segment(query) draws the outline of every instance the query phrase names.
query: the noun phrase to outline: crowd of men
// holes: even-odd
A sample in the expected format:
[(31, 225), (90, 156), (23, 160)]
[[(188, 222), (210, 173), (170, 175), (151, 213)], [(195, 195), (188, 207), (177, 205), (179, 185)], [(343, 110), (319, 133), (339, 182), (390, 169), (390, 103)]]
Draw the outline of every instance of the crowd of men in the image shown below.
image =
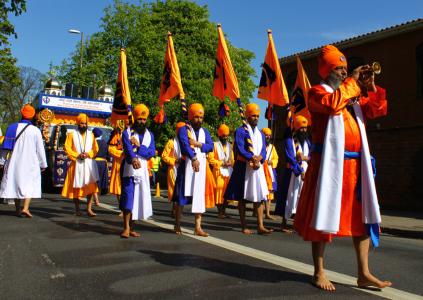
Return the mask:
[[(380, 220), (380, 216), (365, 129), (365, 119), (386, 115), (387, 105), (385, 90), (375, 85), (374, 76), (368, 65), (359, 66), (347, 75), (347, 62), (344, 55), (334, 46), (324, 46), (318, 59), (319, 71), (322, 82), (308, 90), (308, 107), (312, 120), (311, 132), (312, 142), (309, 138), (307, 118), (299, 115), (294, 117), (284, 136), (285, 166), (278, 166), (278, 155), (271, 141), (272, 131), (268, 128), (258, 129), (260, 107), (250, 102), (245, 108), (246, 123), (234, 130), (233, 143), (229, 142), (231, 129), (223, 123), (217, 130), (218, 141), (213, 142), (210, 132), (203, 125), (205, 111), (201, 103), (191, 104), (188, 111), (188, 121), (175, 124), (175, 136), (167, 142), (161, 156), (162, 162), (167, 165), (168, 198), (172, 205), (175, 234), (182, 234), (181, 225), (182, 212), (185, 205), (190, 205), (195, 222), (194, 234), (203, 237), (209, 236), (202, 226), (202, 214), (209, 208), (217, 206), (219, 218), (225, 218), (228, 201), (237, 201), (242, 233), (252, 234), (246, 223), (246, 203), (252, 203), (257, 223), (257, 234), (270, 235), (274, 229), (264, 227), (264, 218), (272, 219), (270, 201), (277, 202), (274, 214), (282, 217), (281, 228), (283, 232), (293, 232), (287, 226), (287, 219), (295, 216), (294, 228), (303, 239), (311, 242), (315, 272), (312, 281), (316, 287), (333, 292), (336, 288), (327, 278), (323, 267), (325, 245), (336, 236), (351, 236), (357, 256), (357, 284), (361, 287), (374, 286), (380, 288), (390, 286), (392, 282), (379, 280), (369, 272), (368, 254), (371, 243), (377, 246)], [(154, 134), (146, 128), (150, 110), (143, 104), (134, 106), (132, 125), (119, 120), (107, 145), (99, 145), (101, 131), (88, 129), (88, 115), (80, 114), (77, 118), (78, 129), (67, 134), (64, 147), (70, 162), (61, 196), (74, 200), (76, 216), (81, 216), (80, 199), (87, 198), (87, 216), (95, 216), (92, 203), (98, 201), (98, 193), (103, 189), (104, 159), (107, 153), (113, 157), (109, 191), (117, 197), (123, 220), (122, 238), (140, 237), (134, 228), (134, 221), (147, 219), (153, 215), (150, 181), (151, 172), (156, 173), (158, 165)], [(36, 112), (29, 104), (21, 109), (22, 120), (8, 127), (2, 147), (2, 163), (4, 170), (0, 191), (0, 198), (15, 199), (17, 214), (31, 218), (29, 207), (31, 198), (41, 198), (41, 173), (47, 166), (40, 130), (30, 124)], [(283, 174), (278, 187), (277, 173)], [(24, 199), (23, 209), (20, 208), (20, 199)], [(152, 160), (154, 169), (148, 166)]]

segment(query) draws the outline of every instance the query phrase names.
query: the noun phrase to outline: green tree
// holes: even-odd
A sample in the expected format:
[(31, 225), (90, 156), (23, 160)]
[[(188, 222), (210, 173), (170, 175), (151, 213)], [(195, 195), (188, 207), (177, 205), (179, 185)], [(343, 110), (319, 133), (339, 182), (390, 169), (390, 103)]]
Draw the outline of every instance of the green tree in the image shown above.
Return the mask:
[[(117, 1), (105, 9), (101, 24), (101, 31), (94, 34), (84, 42), (84, 64), (82, 73), (85, 84), (89, 84), (96, 73), (97, 86), (106, 83), (112, 84), (116, 81), (119, 58), (119, 50), (121, 46), (126, 47), (129, 81), (133, 105), (142, 102), (149, 106), (152, 117), (160, 110), (157, 105), (168, 31), (172, 32), (175, 49), (181, 73), (182, 82), (188, 103), (202, 102), (206, 109), (205, 125), (214, 136), (217, 126), (224, 122), (234, 129), (241, 124), (236, 104), (227, 102), (232, 111), (231, 115), (223, 120), (217, 117), (219, 101), (211, 95), (217, 42), (216, 24), (209, 21), (209, 14), (206, 6), (200, 6), (192, 2), (180, 0), (169, 0), (135, 5)], [(255, 87), (251, 78), (255, 73), (249, 62), (255, 57), (250, 51), (234, 47), (228, 42), (229, 50), (240, 85), (241, 97), (244, 102), (251, 98)], [(174, 135), (174, 124), (181, 119), (180, 101), (175, 99), (165, 105), (165, 109), (169, 123), (162, 125), (157, 125), (151, 122), (150, 127), (155, 134), (157, 147), (162, 148), (167, 140)], [(63, 82), (78, 81), (79, 44), (70, 58), (57, 67), (59, 77)]]
[(14, 26), (9, 19), (9, 14), (19, 15), (26, 10), (26, 0), (2, 0), (0, 3), (0, 124), (4, 129), (8, 123), (15, 120), (12, 116), (9, 116), (15, 112), (9, 110), (9, 104), (15, 101), (14, 94), (15, 96), (14, 87), (22, 84), (20, 77), (19, 70), (16, 64), (16, 60), (12, 55), (9, 45), (8, 37), (12, 36), (17, 37)]

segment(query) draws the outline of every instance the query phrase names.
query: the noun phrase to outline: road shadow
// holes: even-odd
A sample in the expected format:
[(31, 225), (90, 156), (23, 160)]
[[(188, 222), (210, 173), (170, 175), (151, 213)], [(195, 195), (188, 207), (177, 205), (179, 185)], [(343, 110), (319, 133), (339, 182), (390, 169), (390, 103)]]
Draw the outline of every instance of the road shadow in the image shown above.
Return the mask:
[(293, 272), (261, 267), (238, 263), (231, 261), (225, 261), (218, 259), (199, 255), (183, 253), (169, 252), (162, 252), (151, 250), (137, 250), (142, 253), (149, 255), (156, 261), (161, 264), (174, 267), (187, 267), (196, 268), (223, 275), (250, 281), (255, 282), (277, 283), (284, 281), (293, 281), (306, 283), (310, 283), (310, 276), (303, 274)]

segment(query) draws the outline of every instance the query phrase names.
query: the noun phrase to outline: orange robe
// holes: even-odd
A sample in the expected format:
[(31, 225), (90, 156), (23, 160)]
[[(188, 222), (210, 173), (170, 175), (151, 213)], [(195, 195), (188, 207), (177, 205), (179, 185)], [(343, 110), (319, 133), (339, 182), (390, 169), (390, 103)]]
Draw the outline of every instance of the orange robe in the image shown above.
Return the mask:
[[(222, 160), (219, 160), (219, 156), (216, 144), (215, 142), (214, 147), (214, 151), (208, 154), (208, 160), (209, 164), (213, 167), (213, 171), (212, 171), (216, 186), (215, 189), (215, 204), (220, 205), (224, 204), (224, 198), (223, 196), (226, 190), (230, 177), (223, 177), (220, 172), (220, 168), (222, 164)], [(231, 151), (230, 156), (230, 162), (234, 165), (234, 160), (233, 151)], [(226, 151), (226, 144), (223, 149)]]
[(120, 170), (124, 155), (122, 144), (121, 133), (116, 133), (111, 140), (108, 149), (109, 154), (113, 157), (113, 162), (111, 171), (110, 182), (109, 193), (117, 195), (121, 195), (121, 185)]
[(167, 178), (168, 196), (168, 200), (171, 201), (173, 196), (174, 189), (176, 180), (176, 173), (174, 167), (177, 159), (174, 155), (174, 141), (173, 139), (169, 139), (164, 148), (161, 157), (163, 162), (168, 166), (167, 171)]
[[(79, 154), (73, 142), (73, 134), (72, 132), (67, 135), (64, 147), (68, 158), (72, 163), (69, 165), (66, 177), (62, 191), (62, 196), (67, 198), (74, 199), (81, 198), (99, 191), (98, 187), (96, 182), (91, 183), (81, 188), (73, 188), (73, 184), (74, 180), (76, 160)], [(96, 140), (93, 134), (92, 140), (93, 140), (92, 150), (88, 154), (90, 159), (94, 159), (98, 152), (99, 148)], [(86, 133), (82, 134), (83, 139)]]
[[(356, 120), (346, 108), (350, 98), (360, 95), (360, 89), (353, 79), (348, 79), (333, 93), (329, 93), (320, 85), (312, 87), (309, 92), (308, 107), (312, 117), (312, 132), (313, 144), (323, 144), (329, 115), (343, 113), (345, 136), (345, 150), (353, 152), (361, 152), (361, 143), (360, 132)], [(365, 226), (362, 220), (362, 210), (361, 203), (357, 198), (356, 186), (360, 171), (360, 159), (355, 159), (344, 160), (340, 223), (339, 232), (334, 236), (362, 236), (366, 234)], [(310, 161), (296, 213), (294, 226), (303, 239), (309, 241), (330, 241), (335, 234), (327, 234), (312, 228), (312, 221), (314, 210), (317, 183), (320, 165), (321, 153), (312, 152)], [(360, 104), (364, 118), (374, 118), (386, 115), (387, 111), (387, 104), (385, 90), (379, 87), (376, 93), (369, 92), (367, 97), (360, 97)]]

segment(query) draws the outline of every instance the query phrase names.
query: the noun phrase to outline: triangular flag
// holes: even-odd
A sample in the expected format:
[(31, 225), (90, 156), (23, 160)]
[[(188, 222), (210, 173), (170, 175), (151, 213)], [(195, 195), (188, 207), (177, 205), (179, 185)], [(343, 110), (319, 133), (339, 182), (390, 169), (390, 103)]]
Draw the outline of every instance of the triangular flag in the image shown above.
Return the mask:
[(218, 37), (218, 45), (216, 53), (216, 63), (214, 75), (213, 91), (212, 94), (223, 102), (225, 96), (229, 97), (233, 101), (241, 97), (240, 95), (237, 78), (232, 65), (228, 50), (222, 29), (220, 24), (217, 25)]
[(169, 102), (173, 98), (179, 95), (179, 98), (184, 99), (185, 95), (183, 90), (179, 68), (175, 52), (171, 33), (169, 31), (168, 36), (168, 40), (167, 47), (165, 55), (163, 73), (160, 88), (159, 102), (159, 106), (162, 107), (165, 102)]
[(308, 109), (307, 98), (308, 100), (308, 92), (311, 86), (307, 76), (301, 62), (300, 58), (298, 56), (296, 57), (297, 63), (297, 76), (294, 88), (293, 94), (290, 101), (290, 109), (292, 113), (292, 117), (295, 117), (297, 115), (301, 115), (308, 119), (308, 124), (311, 125), (311, 116)]
[(118, 71), (118, 75), (113, 105), (112, 109), (111, 122), (114, 123), (118, 120), (128, 120), (132, 116), (131, 109), (131, 99), (127, 73), (126, 54), (125, 49), (121, 48), (120, 51), (120, 62)]
[(289, 99), (286, 87), (283, 79), (281, 70), (277, 54), (275, 48), (274, 44), (271, 30), (268, 30), (268, 42), (265, 59), (262, 68), (262, 73), (259, 86), (258, 93), (258, 98), (265, 100), (272, 104), (280, 106), (284, 106), (289, 103)]

